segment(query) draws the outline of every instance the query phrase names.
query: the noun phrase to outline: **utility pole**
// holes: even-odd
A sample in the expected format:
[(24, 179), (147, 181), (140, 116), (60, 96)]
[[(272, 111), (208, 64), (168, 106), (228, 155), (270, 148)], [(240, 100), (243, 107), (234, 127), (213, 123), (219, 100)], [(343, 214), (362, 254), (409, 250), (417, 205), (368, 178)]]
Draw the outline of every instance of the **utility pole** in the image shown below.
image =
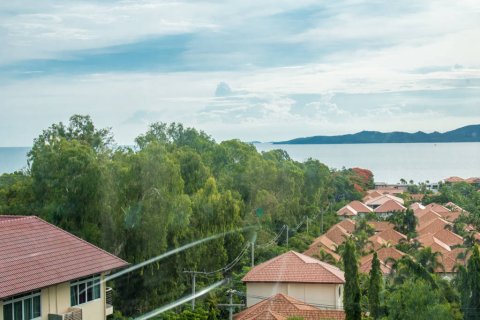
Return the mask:
[(286, 227), (286, 244), (288, 250), (289, 244), (289, 228), (287, 224)]
[(233, 318), (233, 312), (235, 307), (244, 307), (244, 304), (234, 304), (233, 301), (233, 295), (235, 292), (235, 290), (231, 289), (230, 288), (227, 292), (227, 293), (229, 296), (229, 304), (219, 304), (216, 306), (221, 307), (227, 307), (229, 310), (229, 319), (232, 320)]
[(320, 214), (321, 216), (321, 234), (323, 234), (323, 212), (324, 214), (323, 209)]
[(251, 245), (251, 266), (253, 269), (254, 265), (254, 248), (255, 244), (252, 240)]
[[(184, 271), (184, 273), (188, 273), (192, 275), (192, 296), (194, 297), (196, 293), (196, 274), (199, 272), (193, 271)], [(195, 310), (195, 298), (193, 298), (191, 302), (192, 308), (192, 310)]]
[(306, 216), (306, 226), (307, 236), (309, 233), (309, 218), (310, 217)]

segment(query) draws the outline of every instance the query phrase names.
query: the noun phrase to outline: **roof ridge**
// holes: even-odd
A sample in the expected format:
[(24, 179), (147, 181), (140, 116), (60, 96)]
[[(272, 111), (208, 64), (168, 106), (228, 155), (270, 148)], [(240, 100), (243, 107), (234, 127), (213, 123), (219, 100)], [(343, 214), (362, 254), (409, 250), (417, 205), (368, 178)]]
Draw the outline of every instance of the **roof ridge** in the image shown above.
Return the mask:
[(22, 216), (8, 215), (0, 215), (0, 218), (3, 217), (7, 217), (12, 219), (4, 219), (6, 220), (0, 219), (0, 223), (1, 224), (5, 224), (9, 222), (23, 220), (29, 219), (37, 216), (31, 215), (33, 216), (26, 216), (20, 215)]

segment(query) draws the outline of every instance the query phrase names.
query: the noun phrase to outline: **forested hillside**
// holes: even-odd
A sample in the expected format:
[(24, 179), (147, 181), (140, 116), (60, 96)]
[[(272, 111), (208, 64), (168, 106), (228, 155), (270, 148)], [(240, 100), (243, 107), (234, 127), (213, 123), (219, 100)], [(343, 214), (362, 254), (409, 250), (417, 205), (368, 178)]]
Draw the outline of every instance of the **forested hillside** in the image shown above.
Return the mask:
[[(38, 136), (29, 155), (29, 170), (0, 176), (0, 214), (36, 215), (135, 264), (179, 246), (210, 235), (253, 225), (256, 229), (234, 233), (163, 260), (114, 281), (116, 297), (116, 310), (127, 316), (138, 315), (174, 300), (191, 291), (190, 276), (185, 270), (209, 271), (219, 269), (235, 259), (254, 236), (257, 244), (255, 260), (260, 262), (287, 249), (284, 236), (277, 240), (282, 246), (268, 245), (284, 225), (290, 226), (289, 249), (305, 250), (315, 236), (337, 221), (335, 210), (348, 201), (361, 198), (363, 190), (371, 186), (374, 180), (367, 170), (349, 170), (333, 171), (317, 160), (309, 160), (302, 163), (291, 160), (284, 151), (277, 150), (260, 153), (252, 145), (235, 140), (218, 143), (206, 134), (179, 124), (153, 123), (146, 133), (138, 136), (134, 147), (118, 147), (110, 130), (96, 128), (89, 116), (74, 115), (68, 124), (54, 124)], [(217, 303), (226, 299), (220, 291), (206, 298), (197, 311), (210, 319), (221, 318)], [(197, 279), (197, 284), (201, 287), (225, 276), (221, 272)], [(238, 272), (251, 263), (247, 254), (230, 272)]]

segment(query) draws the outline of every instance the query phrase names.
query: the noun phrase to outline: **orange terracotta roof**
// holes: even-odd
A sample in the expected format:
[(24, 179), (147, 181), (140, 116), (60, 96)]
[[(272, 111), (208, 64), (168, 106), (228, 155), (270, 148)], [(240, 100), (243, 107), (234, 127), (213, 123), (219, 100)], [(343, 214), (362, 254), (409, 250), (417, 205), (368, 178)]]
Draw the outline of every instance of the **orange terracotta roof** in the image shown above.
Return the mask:
[(462, 237), (456, 234), (449, 230), (443, 229), (434, 234), (434, 237), (451, 247), (454, 246), (463, 244), (464, 240)]
[[(369, 274), (372, 268), (372, 263), (373, 259), (360, 263), (359, 270), (360, 273)], [(384, 263), (385, 262), (380, 261), (380, 270), (383, 275), (386, 275), (391, 274), (392, 269), (390, 269), (392, 268)]]
[(437, 218), (425, 224), (417, 227), (417, 232), (420, 236), (421, 235), (429, 233), (434, 234), (444, 229), (449, 226), (451, 226), (451, 223), (441, 218)]
[(341, 208), (337, 211), (337, 215), (341, 216), (345, 216), (352, 217), (357, 215), (357, 213), (353, 208), (348, 205), (345, 206)]
[(480, 183), (480, 178), (478, 177), (472, 177), (465, 179), (465, 183), (466, 182), (470, 184), (477, 183), (477, 184)]
[(464, 209), (452, 202), (449, 202), (444, 205), (444, 206), (449, 209), (453, 211), (464, 211)]
[(421, 203), (417, 202), (416, 202), (412, 204), (408, 207), (414, 211), (415, 214), (418, 211), (424, 210), (425, 208)]
[(353, 233), (353, 232), (355, 229), (355, 221), (354, 221), (350, 219), (346, 219), (338, 223), (337, 224), (349, 233)]
[(343, 310), (324, 309), (320, 309), (288, 296), (280, 293), (266, 299), (233, 316), (235, 320), (283, 320), (292, 317), (299, 317), (305, 320), (316, 320), (320, 319), (339, 320), (345, 319), (345, 314)]
[(34, 216), (27, 216), (11, 218), (3, 216), (0, 223), (0, 298), (3, 298), (88, 276), (127, 266), (126, 262), (107, 252), (69, 233)]
[(322, 250), (326, 253), (330, 254), (336, 262), (340, 261), (340, 255), (339, 255), (334, 251), (327, 247), (326, 247), (321, 243), (317, 243), (316, 245), (312, 246), (309, 247), (303, 254), (313, 258), (319, 258), (320, 252)]
[(380, 205), (388, 201), (393, 200), (403, 205), (404, 204), (404, 200), (401, 198), (392, 195), (386, 194), (388, 195), (383, 195), (369, 200), (364, 203), (369, 206)]
[(372, 212), (372, 209), (367, 206), (361, 202), (356, 200), (352, 201), (337, 211), (337, 214), (343, 216), (355, 216), (359, 214), (360, 213), (367, 213)]
[(418, 219), (418, 225), (420, 229), (422, 227), (434, 220), (442, 217), (440, 214), (432, 210), (428, 209), (425, 209), (427, 210), (423, 211), (417, 215)]
[(337, 244), (331, 240), (325, 235), (323, 235), (314, 240), (314, 242), (310, 245), (310, 249), (312, 247), (317, 247), (321, 245), (323, 247), (325, 247), (333, 251), (335, 251), (337, 247)]
[(290, 251), (265, 262), (255, 267), (248, 272), (242, 280), (245, 282), (273, 282), (296, 283), (329, 283), (340, 284), (345, 282), (343, 271), (332, 265), (293, 251)]
[(350, 234), (344, 228), (337, 224), (337, 225), (332, 226), (325, 234), (326, 238), (327, 237), (334, 242), (337, 246), (341, 244), (346, 241)]
[(426, 209), (430, 209), (440, 214), (444, 212), (448, 212), (451, 211), (447, 208), (439, 204), (435, 203), (432, 203), (425, 206)]
[[(393, 258), (391, 259), (397, 260), (404, 256), (406, 254), (402, 252), (393, 247), (385, 247), (378, 250), (377, 251), (378, 259), (383, 262), (384, 262), (389, 258)], [(370, 255), (365, 256), (360, 259), (360, 263), (362, 264), (367, 262), (373, 260), (373, 253), (369, 254)]]
[(432, 251), (435, 252), (439, 252), (443, 254), (447, 254), (452, 251), (451, 250), (450, 246), (440, 240), (436, 238), (435, 238), (433, 234), (426, 234), (415, 238), (425, 247), (431, 247)]
[(374, 210), (374, 212), (379, 213), (389, 213), (399, 211), (405, 211), (406, 209), (403, 205), (393, 200), (388, 200)]
[(386, 221), (369, 221), (368, 224), (372, 226), (375, 230), (376, 232), (380, 232), (385, 230), (392, 229), (394, 228), (394, 224), (391, 223)]
[(443, 181), (451, 183), (460, 182), (464, 181), (464, 179), (456, 176), (452, 176), (452, 177), (447, 178)]
[(461, 215), (467, 213), (464, 211), (463, 213), (459, 211), (452, 211), (450, 212), (442, 213), (442, 218), (448, 221), (453, 223), (454, 222), (458, 219)]
[(399, 241), (403, 239), (407, 239), (407, 237), (393, 229), (388, 229), (384, 231), (383, 231), (372, 236), (368, 239), (372, 242), (374, 250), (378, 250), (381, 246), (390, 243), (391, 245), (395, 245), (399, 243)]

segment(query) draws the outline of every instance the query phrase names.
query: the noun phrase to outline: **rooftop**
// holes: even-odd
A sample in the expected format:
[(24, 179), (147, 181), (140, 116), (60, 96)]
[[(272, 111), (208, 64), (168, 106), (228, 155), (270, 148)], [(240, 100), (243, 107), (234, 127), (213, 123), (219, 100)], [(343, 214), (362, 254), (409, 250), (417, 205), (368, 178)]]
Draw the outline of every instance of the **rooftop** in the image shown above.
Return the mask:
[(19, 216), (15, 217), (5, 216), (0, 216), (0, 284), (0, 298), (3, 298), (91, 275), (108, 271), (126, 266), (126, 262), (111, 254), (35, 216)]
[(234, 320), (248, 320), (252, 319), (261, 320), (285, 320), (291, 317), (300, 317), (305, 320), (316, 320), (320, 319), (339, 320), (345, 319), (345, 313), (341, 310), (334, 310), (320, 309), (283, 294), (279, 293), (262, 301), (239, 313), (234, 316)]
[(329, 264), (299, 253), (294, 251), (290, 251), (265, 262), (251, 269), (242, 280), (245, 282), (267, 282), (300, 283), (327, 283), (340, 284), (345, 282), (344, 276), (344, 272), (338, 268)]

